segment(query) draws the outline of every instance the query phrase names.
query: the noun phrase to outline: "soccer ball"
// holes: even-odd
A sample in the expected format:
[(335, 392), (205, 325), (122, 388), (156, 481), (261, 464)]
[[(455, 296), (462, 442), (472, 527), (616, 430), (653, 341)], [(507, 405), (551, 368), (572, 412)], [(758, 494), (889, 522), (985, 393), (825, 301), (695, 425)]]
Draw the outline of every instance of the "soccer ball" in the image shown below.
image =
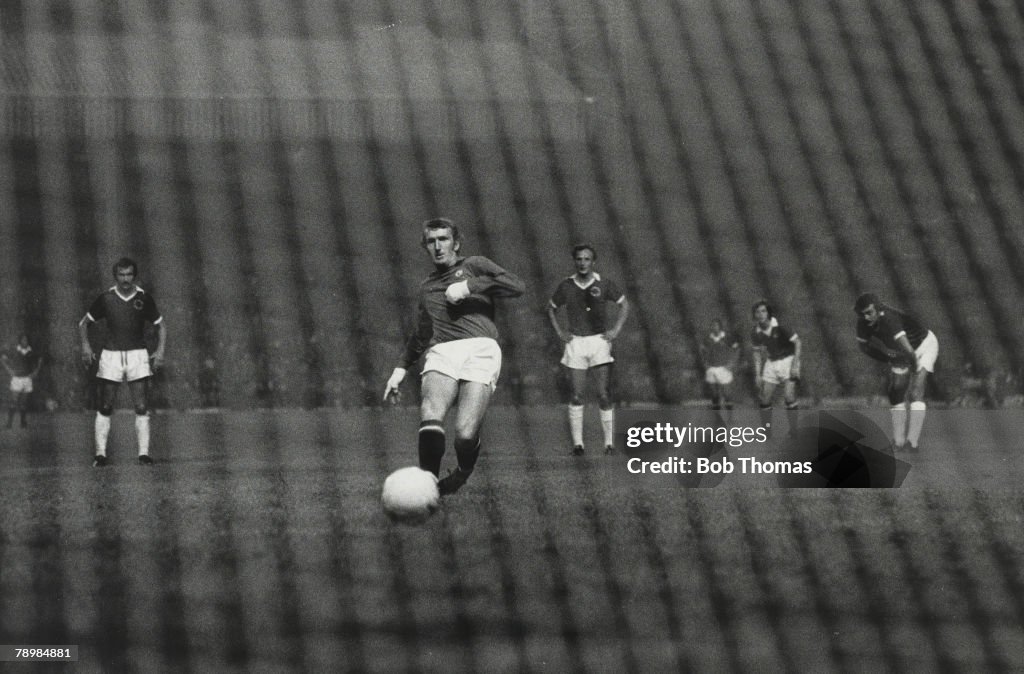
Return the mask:
[(384, 481), (381, 498), (384, 511), (393, 521), (410, 524), (419, 524), (424, 522), (438, 509), (440, 502), (437, 477), (430, 472), (414, 466), (409, 466), (394, 471)]

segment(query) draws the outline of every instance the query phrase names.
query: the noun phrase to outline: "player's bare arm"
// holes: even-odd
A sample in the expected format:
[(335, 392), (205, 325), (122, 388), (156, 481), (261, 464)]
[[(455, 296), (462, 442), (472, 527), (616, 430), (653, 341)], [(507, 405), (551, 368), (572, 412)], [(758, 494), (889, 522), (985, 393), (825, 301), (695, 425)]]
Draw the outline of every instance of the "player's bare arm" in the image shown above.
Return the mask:
[(159, 369), (164, 365), (166, 338), (166, 328), (164, 319), (159, 321), (156, 326), (158, 337), (158, 342), (157, 347), (151, 356), (152, 365), (154, 369)]
[(88, 315), (82, 318), (78, 324), (78, 328), (80, 336), (82, 355), (82, 362), (88, 367), (96, 358), (91, 346), (88, 333), (88, 326), (91, 321)]
[(794, 346), (794, 354), (790, 371), (790, 377), (793, 379), (800, 379), (800, 370), (802, 346), (801, 340), (798, 336), (794, 336), (792, 340), (791, 340)]
[(915, 350), (905, 334), (901, 334), (896, 339), (897, 344), (901, 350), (898, 354), (900, 361), (909, 365), (912, 364), (916, 366), (917, 362), (917, 355)]
[(629, 315), (630, 307), (627, 297), (623, 296), (621, 302), (617, 303), (618, 309), (617, 318), (615, 323), (612, 328), (604, 333), (604, 338), (609, 341), (613, 341), (620, 333)]
[(547, 313), (553, 327), (560, 340), (567, 343), (572, 340), (572, 334), (562, 326), (558, 320), (557, 313), (557, 308), (549, 303), (547, 310)]

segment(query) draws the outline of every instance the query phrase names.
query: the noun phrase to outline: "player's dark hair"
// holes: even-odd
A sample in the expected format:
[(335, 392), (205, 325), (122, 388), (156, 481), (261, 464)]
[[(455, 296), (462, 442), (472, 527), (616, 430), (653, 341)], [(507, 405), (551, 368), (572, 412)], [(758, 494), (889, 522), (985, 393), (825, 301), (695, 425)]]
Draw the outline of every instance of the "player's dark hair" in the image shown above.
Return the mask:
[(462, 236), (456, 223), (448, 218), (441, 217), (429, 219), (422, 223), (421, 245), (426, 245), (426, 232), (429, 230), (443, 229), (447, 228), (451, 231), (453, 242), (461, 246), (462, 240)]
[(764, 307), (767, 309), (769, 318), (773, 318), (775, 316), (773, 307), (766, 301), (764, 300), (759, 300), (752, 305), (751, 314), (754, 315), (759, 307)]
[(131, 268), (134, 276), (138, 275), (137, 263), (133, 259), (126, 257), (122, 257), (114, 263), (112, 270), (112, 274), (116, 277), (119, 269), (126, 269)]
[(870, 305), (876, 305), (876, 309), (879, 302), (876, 295), (872, 293), (864, 293), (857, 298), (854, 307), (854, 311), (859, 314), (866, 310)]
[(595, 262), (597, 259), (597, 253), (595, 249), (591, 244), (587, 243), (579, 243), (581, 244), (574, 245), (572, 249), (572, 258), (575, 259), (576, 255), (580, 252), (584, 250), (588, 250), (592, 253), (592, 258)]

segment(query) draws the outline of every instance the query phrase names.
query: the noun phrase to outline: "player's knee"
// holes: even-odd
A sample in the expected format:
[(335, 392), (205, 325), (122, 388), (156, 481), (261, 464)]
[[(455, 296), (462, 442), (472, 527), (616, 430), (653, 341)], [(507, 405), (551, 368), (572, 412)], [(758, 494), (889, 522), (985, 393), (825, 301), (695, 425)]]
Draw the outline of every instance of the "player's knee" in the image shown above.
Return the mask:
[(612, 403), (610, 395), (606, 393), (599, 394), (598, 402), (599, 408), (603, 410), (607, 410), (612, 408)]
[(148, 408), (145, 404), (135, 405), (135, 412), (137, 416), (146, 416), (148, 413)]
[(579, 406), (584, 405), (583, 396), (575, 392), (570, 395), (570, 404), (574, 406)]
[(98, 413), (103, 416), (108, 417), (112, 416), (114, 410), (112, 404), (102, 404), (98, 409)]
[(906, 393), (904, 389), (890, 388), (888, 392), (889, 396), (889, 401), (891, 405), (897, 405), (903, 403)]

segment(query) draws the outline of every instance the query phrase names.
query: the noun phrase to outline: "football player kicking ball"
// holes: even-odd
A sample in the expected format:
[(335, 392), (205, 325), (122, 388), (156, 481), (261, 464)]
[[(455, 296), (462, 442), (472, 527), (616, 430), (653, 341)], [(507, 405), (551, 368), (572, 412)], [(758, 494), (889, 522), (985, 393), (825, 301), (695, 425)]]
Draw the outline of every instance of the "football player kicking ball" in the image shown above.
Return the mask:
[[(166, 336), (166, 326), (152, 296), (135, 284), (137, 265), (132, 259), (123, 258), (114, 263), (113, 272), (116, 284), (96, 298), (78, 325), (81, 341), (83, 361), (88, 367), (96, 358), (89, 340), (88, 325), (105, 319), (110, 337), (99, 354), (97, 375), (100, 398), (94, 429), (96, 450), (93, 465), (98, 468), (107, 465), (107, 444), (117, 389), (123, 383), (129, 388), (135, 412), (135, 426), (138, 443), (138, 462), (144, 465), (153, 464), (149, 452), (150, 428), (149, 422), (147, 381), (154, 371), (163, 365)], [(156, 326), (158, 334), (158, 346), (151, 356), (146, 349), (144, 331), (147, 322)]]
[(880, 302), (874, 294), (866, 293), (858, 297), (854, 307), (857, 314), (856, 336), (859, 349), (871, 358), (891, 365), (888, 393), (890, 399), (895, 448), (900, 451), (908, 445), (911, 452), (919, 452), (919, 440), (927, 408), (924, 397), (928, 374), (933, 372), (939, 349), (938, 340), (934, 334), (909, 315)]
[(407, 371), (425, 352), (421, 386), (421, 420), (418, 436), (419, 467), (438, 476), (446, 446), (444, 418), (457, 402), (454, 444), (458, 467), (437, 483), (441, 495), (452, 494), (463, 486), (474, 469), (480, 452), (480, 429), (499, 375), (502, 355), (497, 340), (498, 334), (494, 321), (494, 299), (520, 296), (524, 290), (523, 281), (483, 256), (460, 257), (461, 235), (456, 223), (446, 218), (436, 218), (423, 223), (421, 242), (436, 269), (420, 284), (417, 327), (408, 340), (404, 352), (386, 385), (384, 399), (394, 402)]

